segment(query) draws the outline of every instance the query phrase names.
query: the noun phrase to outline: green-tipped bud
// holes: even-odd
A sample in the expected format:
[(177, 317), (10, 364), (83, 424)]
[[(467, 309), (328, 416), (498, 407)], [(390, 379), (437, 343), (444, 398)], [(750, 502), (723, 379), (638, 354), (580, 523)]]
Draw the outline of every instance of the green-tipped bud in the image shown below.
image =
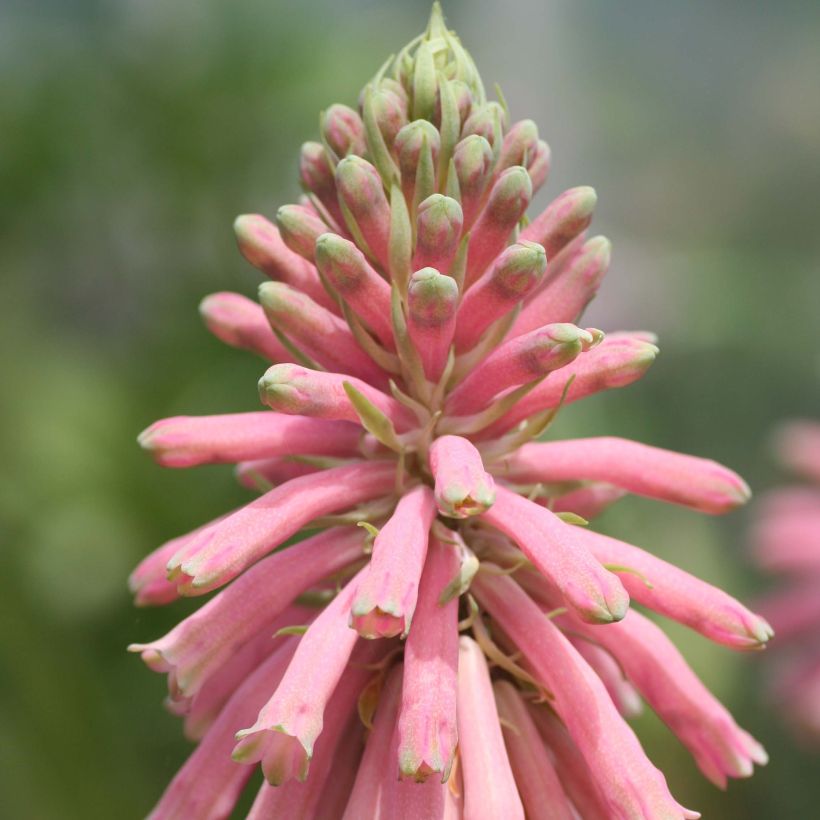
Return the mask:
[(547, 264), (547, 256), (543, 247), (535, 242), (520, 241), (507, 248), (499, 257), (492, 270), (492, 284), (494, 288), (506, 297), (511, 299), (516, 297), (521, 298), (530, 292), (541, 278), (546, 270)]
[(508, 167), (519, 165), (526, 167), (535, 159), (538, 147), (538, 128), (532, 120), (528, 119), (515, 123), (505, 136), (501, 148), (497, 165), (497, 171)]
[(408, 289), (408, 306), (411, 318), (418, 323), (429, 326), (439, 325), (446, 321), (453, 316), (458, 298), (458, 288), (453, 278), (443, 274), (431, 267), (427, 267), (415, 272), (411, 277)]
[(557, 198), (521, 232), (521, 239), (531, 240), (543, 245), (551, 262), (556, 259), (557, 254), (589, 226), (597, 200), (597, 195), (594, 189), (588, 186), (580, 186), (566, 191)]
[(503, 130), (507, 123), (507, 114), (500, 103), (493, 101), (472, 110), (472, 112), (464, 124), (462, 131), (462, 137), (477, 135), (484, 137), (491, 146), (501, 148), (501, 141), (503, 137)]
[(499, 177), (494, 186), (487, 204), (487, 209), (481, 219), (495, 224), (512, 227), (523, 215), (532, 197), (532, 184), (527, 170), (520, 166), (514, 166), (505, 170)]
[(277, 211), (276, 220), (283, 240), (290, 249), (309, 261), (313, 261), (316, 238), (328, 230), (328, 226), (314, 213), (306, 207), (297, 205), (287, 205), (282, 207)]
[(463, 223), (463, 215), (461, 207), (455, 199), (439, 194), (433, 194), (419, 205), (417, 216), (417, 238), (415, 255), (413, 261), (414, 267), (432, 267), (444, 273), (449, 272), (450, 266), (457, 250), (461, 235)]
[(434, 166), (437, 161), (440, 149), (440, 136), (438, 131), (428, 120), (415, 120), (402, 128), (395, 137), (394, 148), (398, 161), (403, 181), (415, 181), (416, 171), (425, 144), (429, 146)]
[(351, 154), (364, 154), (366, 149), (364, 124), (358, 113), (349, 107), (341, 104), (334, 104), (323, 113), (321, 123), (322, 135), (327, 145), (339, 159)]
[(388, 149), (392, 147), (398, 133), (407, 123), (406, 105), (401, 98), (391, 91), (385, 90), (374, 90), (371, 98), (371, 102), (374, 118)]
[(316, 142), (306, 142), (301, 146), (299, 166), (301, 182), (305, 188), (323, 199), (325, 194), (332, 191), (335, 196), (335, 186), (333, 170), (323, 145)]
[(437, 382), (441, 377), (445, 367), (455, 328), (455, 317), (459, 294), (458, 286), (453, 278), (443, 274), (433, 268), (427, 267), (415, 272), (410, 280), (408, 288), (408, 329), (414, 345), (420, 356), (426, 378), (432, 382)]
[(491, 144), (481, 135), (471, 135), (460, 141), (454, 150), (453, 161), (464, 217), (464, 224), (469, 227), (477, 215), (481, 205), (483, 195), (493, 175), (494, 159)]

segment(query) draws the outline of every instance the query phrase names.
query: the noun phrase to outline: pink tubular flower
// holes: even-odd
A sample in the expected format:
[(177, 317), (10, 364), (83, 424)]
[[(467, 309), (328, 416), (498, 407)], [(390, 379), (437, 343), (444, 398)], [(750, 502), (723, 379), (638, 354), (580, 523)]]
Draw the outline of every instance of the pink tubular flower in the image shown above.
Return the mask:
[[(155, 820), (227, 817), (258, 762), (265, 777), (248, 817), (469, 820), (508, 818), (668, 820), (697, 817), (674, 799), (627, 722), (646, 700), (677, 734), (712, 781), (747, 776), (766, 755), (701, 684), (660, 629), (630, 609), (630, 598), (733, 649), (758, 648), (772, 635), (768, 625), (726, 593), (631, 544), (576, 526), (629, 493), (724, 514), (749, 498), (743, 479), (716, 463), (616, 438), (537, 442), (562, 405), (639, 380), (658, 353), (651, 333), (610, 333), (575, 326), (610, 263), (609, 240), (586, 235), (597, 196), (588, 186), (567, 190), (527, 224), (523, 218), (534, 191), (545, 183), (552, 156), (531, 119), (512, 123), (505, 105), (488, 99), (471, 57), (446, 25), (436, 2), (427, 30), (390, 60), (365, 87), (357, 109), (334, 104), (321, 117), (321, 141), (304, 143), (299, 166), (305, 197), (278, 210), (276, 226), (260, 215), (239, 217), (235, 228), (241, 253), (272, 280), (260, 287), (259, 305), (236, 293), (206, 297), (200, 309), (208, 328), (225, 343), (260, 355), (271, 364), (257, 383), (263, 411), (165, 419), (149, 427), (138, 440), (163, 467), (234, 463), (239, 483), (260, 496), (198, 529), (163, 544), (140, 563), (129, 580), (138, 606), (215, 592), (205, 604), (160, 639), (131, 645), (151, 669), (168, 676), (167, 705), (199, 745), (155, 806)], [(808, 543), (795, 537), (788, 565), (809, 565)], [(796, 633), (814, 611), (807, 597), (791, 627)]]
[(814, 746), (820, 744), (820, 649), (816, 637), (820, 619), (820, 422), (796, 421), (783, 426), (774, 438), (776, 453), (783, 466), (812, 483), (784, 487), (769, 491), (759, 505), (751, 536), (751, 547), (754, 560), (765, 572), (782, 576), (781, 588), (763, 598), (759, 605), (778, 635), (778, 653), (772, 658), (770, 688), (771, 697), (784, 713), (798, 736)]

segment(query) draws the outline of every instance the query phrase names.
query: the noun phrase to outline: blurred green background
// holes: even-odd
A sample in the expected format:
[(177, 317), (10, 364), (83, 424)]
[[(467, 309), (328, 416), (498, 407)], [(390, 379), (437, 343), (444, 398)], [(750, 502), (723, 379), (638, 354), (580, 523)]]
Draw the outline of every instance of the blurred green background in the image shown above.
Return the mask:
[[(146, 813), (187, 753), (178, 722), (161, 709), (164, 682), (124, 652), (127, 642), (158, 637), (192, 607), (183, 603), (163, 611), (133, 610), (124, 584), (129, 570), (149, 549), (244, 500), (227, 467), (162, 472), (137, 450), (135, 435), (157, 417), (256, 408), (261, 362), (221, 346), (201, 327), (196, 308), (202, 295), (226, 288), (253, 294), (259, 277), (236, 252), (230, 224), (239, 212), (267, 213), (298, 196), (296, 161), (300, 142), (317, 137), (318, 111), (336, 100), (350, 103), (384, 58), (423, 28), (430, 7), (426, 1), (281, 3), (274, 0), (3, 0), (0, 9), (0, 344), (3, 375), (0, 416), (0, 816), (10, 818), (138, 818)], [(780, 481), (766, 446), (767, 432), (783, 416), (820, 414), (818, 169), (820, 165), (820, 5), (802, 2), (548, 0), (445, 0), (445, 11), (489, 83), (500, 82), (515, 118), (532, 116), (553, 148), (554, 170), (539, 205), (573, 184), (594, 184), (600, 195), (595, 228), (615, 241), (614, 266), (587, 320), (606, 329), (643, 327), (660, 333), (662, 355), (643, 383), (574, 406), (559, 419), (557, 434), (617, 434), (717, 458), (742, 472), (757, 491)], [(738, 657), (680, 629), (670, 629), (694, 667), (769, 750), (773, 761), (749, 782), (733, 783), (725, 795), (706, 783), (673, 737), (651, 717), (640, 720), (647, 747), (681, 802), (713, 818), (798, 818), (811, 816), (820, 794), (817, 760), (795, 748), (760, 693), (762, 656)], [(613, 533), (650, 548), (743, 597), (760, 589), (743, 556), (747, 512), (718, 520), (629, 498), (601, 521)]]

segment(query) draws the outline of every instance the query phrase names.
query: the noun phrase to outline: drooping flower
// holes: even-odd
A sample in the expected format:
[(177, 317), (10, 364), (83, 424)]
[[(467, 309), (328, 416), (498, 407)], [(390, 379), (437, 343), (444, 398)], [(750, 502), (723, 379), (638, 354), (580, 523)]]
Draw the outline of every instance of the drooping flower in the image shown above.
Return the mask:
[(152, 670), (168, 674), (168, 705), (199, 745), (153, 810), (154, 818), (225, 818), (258, 761), (266, 777), (249, 817), (444, 818), (694, 818), (674, 799), (626, 720), (646, 700), (687, 747), (706, 776), (721, 786), (766, 761), (765, 753), (703, 686), (661, 629), (630, 608), (630, 598), (734, 649), (758, 648), (771, 636), (767, 624), (727, 594), (639, 548), (585, 529), (584, 522), (628, 492), (717, 514), (746, 502), (749, 488), (734, 472), (713, 462), (611, 437), (537, 443), (562, 405), (639, 380), (657, 355), (648, 332), (604, 333), (575, 325), (610, 264), (609, 240), (587, 236), (596, 196), (588, 186), (565, 191), (529, 223), (524, 212), (549, 171), (550, 151), (530, 119), (511, 124), (504, 102), (488, 101), (475, 66), (435, 5), (427, 30), (387, 62), (363, 90), (357, 109), (332, 105), (321, 119), (321, 141), (304, 144), (299, 162), (305, 196), (277, 212), (276, 226), (261, 216), (240, 216), (235, 227), (241, 253), (272, 280), (260, 286), (259, 305), (238, 294), (215, 293), (200, 306), (207, 326), (223, 341), (269, 360), (258, 387), (266, 411), (157, 421), (139, 440), (166, 467), (234, 462), (240, 483), (261, 493), (256, 500), (162, 546), (142, 562), (130, 578), (138, 605), (153, 605), (213, 592), (207, 603), (159, 640), (132, 645)]
[(777, 632), (779, 652), (772, 658), (771, 695), (786, 715), (798, 736), (814, 745), (820, 742), (820, 641), (817, 636), (820, 625), (820, 423), (808, 421), (791, 422), (781, 429), (775, 439), (776, 452), (781, 464), (806, 482), (769, 491), (759, 503), (752, 533), (753, 558), (761, 569), (782, 579), (781, 587), (762, 600), (760, 606)]

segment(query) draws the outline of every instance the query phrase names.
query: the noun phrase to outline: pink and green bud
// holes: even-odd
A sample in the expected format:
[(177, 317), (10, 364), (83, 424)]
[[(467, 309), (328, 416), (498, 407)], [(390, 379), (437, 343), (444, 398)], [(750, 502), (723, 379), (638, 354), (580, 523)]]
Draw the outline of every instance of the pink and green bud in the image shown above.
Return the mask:
[(330, 370), (349, 373), (368, 382), (387, 387), (388, 376), (364, 351), (359, 345), (346, 322), (302, 293), (282, 283), (268, 282), (259, 287), (259, 300), (272, 327), (284, 334), (303, 352), (318, 364)]
[(631, 596), (635, 601), (700, 633), (715, 642), (737, 649), (758, 649), (763, 647), (773, 634), (771, 627), (763, 618), (751, 612), (727, 593), (707, 583), (637, 547), (607, 536), (577, 526), (574, 535), (576, 542), (591, 553), (601, 564), (612, 567)]
[(504, 109), (497, 101), (491, 101), (481, 106), (474, 106), (462, 129), (462, 139), (474, 135), (482, 136), (494, 149), (503, 137), (503, 131), (508, 118)]
[(665, 722), (692, 754), (704, 775), (721, 788), (725, 788), (727, 777), (741, 778), (751, 776), (754, 763), (765, 764), (768, 758), (761, 745), (737, 725), (731, 715), (706, 688), (662, 630), (637, 612), (631, 610), (623, 621), (606, 629), (591, 627), (568, 616), (566, 620), (571, 628), (606, 650), (618, 663), (629, 680), (633, 682), (656, 714)]
[(260, 711), (256, 721), (251, 727), (237, 732), (237, 744), (232, 755), (235, 761), (243, 763), (260, 762), (266, 779), (272, 785), (280, 785), (291, 779), (305, 780), (316, 740), (322, 732), (325, 708), (344, 672), (358, 637), (347, 625), (349, 608), (364, 569), (318, 614), (301, 639), (291, 662), (273, 695)]
[(260, 215), (245, 215), (237, 217), (234, 223), (234, 229), (240, 251), (250, 264), (262, 271), (275, 281), (284, 283), (306, 294), (327, 309), (339, 311), (334, 301), (324, 288), (314, 266), (289, 248), (283, 240), (277, 227)]
[(351, 385), (392, 422), (400, 432), (414, 426), (415, 420), (411, 412), (396, 400), (361, 380), (339, 374), (312, 370), (293, 364), (281, 364), (269, 368), (259, 381), (258, 386), (261, 401), (278, 413), (349, 422), (361, 424), (361, 419), (345, 388), (346, 383)]
[(513, 166), (527, 166), (529, 162), (535, 158), (538, 145), (538, 126), (531, 120), (527, 119), (515, 123), (505, 135), (501, 147), (496, 167), (497, 172)]
[[(549, 378), (521, 399), (515, 407), (482, 433), (482, 437), (491, 437), (512, 428), (520, 422), (537, 413), (558, 407), (561, 403), (568, 404), (605, 390), (627, 386), (642, 377), (655, 359), (659, 349), (651, 342), (646, 340), (638, 334), (618, 335), (610, 334), (596, 347), (566, 366), (554, 376)], [(571, 378), (571, 384), (565, 389)]]
[(464, 352), (473, 348), (490, 325), (510, 312), (516, 305), (537, 288), (547, 268), (547, 257), (542, 246), (533, 242), (523, 241), (509, 246), (498, 256), (489, 269), (464, 296), (460, 307), (454, 340), (457, 352)]
[(462, 636), (459, 641), (458, 684), (458, 727), (460, 763), (464, 785), (464, 816), (472, 818), (504, 818), (508, 820), (524, 820), (524, 810), (504, 743), (487, 663), (482, 650), (470, 637)]
[(341, 159), (351, 154), (358, 155), (364, 154), (366, 150), (364, 125), (358, 113), (346, 105), (334, 104), (323, 113), (321, 120), (322, 135), (329, 148), (333, 151), (337, 158)]
[(683, 505), (712, 514), (725, 513), (747, 502), (751, 496), (748, 486), (737, 474), (714, 461), (686, 455), (615, 437), (590, 438), (527, 444), (498, 464), (497, 473), (513, 483), (556, 483), (580, 481), (599, 481), (614, 485), (635, 494)]
[(197, 417), (179, 416), (157, 421), (139, 435), (138, 442), (161, 466), (181, 468), (213, 463), (234, 463), (250, 459), (284, 455), (318, 455), (336, 457), (349, 457), (357, 454), (360, 430), (350, 424), (319, 421), (312, 419), (291, 419), (266, 412), (243, 413)]
[(596, 191), (587, 185), (570, 189), (558, 196), (546, 209), (521, 231), (520, 239), (539, 243), (544, 246), (548, 257), (551, 260), (574, 239), (583, 233), (590, 224), (597, 199)]
[(169, 818), (228, 817), (253, 771), (248, 767), (237, 766), (231, 759), (231, 751), (234, 746), (236, 728), (251, 721), (273, 687), (279, 684), (296, 646), (296, 639), (290, 639), (258, 666), (235, 692), (205, 736), (170, 783), (149, 816), (153, 820), (165, 820)]
[(322, 144), (315, 142), (307, 142), (302, 145), (300, 153), (300, 179), (305, 190), (310, 191), (318, 200), (340, 230), (344, 228), (345, 223), (338, 201), (333, 167)]
[(273, 333), (262, 308), (255, 302), (239, 294), (227, 292), (220, 292), (206, 297), (200, 304), (199, 309), (207, 327), (216, 337), (230, 346), (251, 351), (272, 362), (286, 361), (292, 356), (289, 352)]
[(464, 218), (465, 231), (470, 228), (481, 210), (487, 188), (493, 176), (494, 164), (494, 157), (491, 144), (483, 137), (475, 134), (467, 137), (456, 145), (453, 156), (453, 161)]
[(459, 570), (458, 556), (454, 547), (431, 536), (419, 590), (415, 618), (405, 644), (402, 700), (397, 729), (399, 770), (403, 778), (422, 781), (433, 775), (441, 782), (448, 780), (458, 740), (456, 717), (459, 654), (458, 643), (458, 596), (442, 603), (442, 594)]
[[(393, 148), (397, 158), (402, 180), (402, 189), (408, 202), (413, 203), (416, 192), (417, 175), (420, 163), (429, 161), (430, 169), (436, 169), (441, 148), (441, 138), (438, 130), (428, 120), (415, 120), (402, 128), (396, 136)], [(427, 152), (429, 157), (422, 159)]]
[(277, 212), (276, 219), (283, 241), (291, 250), (310, 262), (314, 261), (316, 239), (328, 230), (328, 225), (310, 208), (300, 205), (286, 205), (279, 208)]
[(478, 366), (451, 392), (446, 405), (448, 414), (458, 416), (468, 415), (478, 411), (488, 404), (495, 396), (504, 391), (530, 382), (565, 366), (601, 341), (602, 335), (600, 331), (585, 330), (565, 323), (547, 325), (522, 336), (508, 340)]
[(274, 487), (296, 478), (318, 471), (322, 468), (317, 463), (284, 457), (273, 457), (273, 458), (253, 460), (240, 462), (235, 469), (235, 476), (241, 485), (251, 490), (259, 492), (266, 492)]
[(465, 289), (473, 284), (482, 274), (508, 243), (510, 236), (527, 209), (532, 196), (532, 187), (529, 175), (525, 167), (515, 166), (504, 170), (494, 184), (486, 204), (471, 230), (468, 251)]
[(527, 332), (546, 323), (572, 321), (577, 320), (594, 296), (610, 264), (611, 244), (607, 238), (598, 236), (585, 242), (580, 252), (567, 263), (554, 278), (548, 275), (546, 283), (524, 308), (510, 332), (514, 335)]
[(316, 240), (315, 255), (318, 269), (354, 312), (374, 331), (381, 342), (390, 348), (394, 348), (393, 331), (390, 316), (391, 293), (389, 283), (370, 266), (363, 254), (354, 243), (333, 233), (324, 233)]
[(421, 359), (427, 380), (438, 382), (446, 364), (455, 329), (456, 313), (459, 293), (456, 281), (452, 277), (439, 273), (435, 268), (427, 267), (415, 272), (410, 279), (408, 287), (408, 314), (407, 323), (410, 337)]
[(271, 624), (275, 618), (289, 606), (297, 596), (330, 574), (340, 570), (363, 556), (364, 533), (350, 528), (332, 528), (260, 561), (180, 623), (165, 636), (148, 644), (132, 644), (128, 651), (139, 652), (150, 667), (169, 672), (169, 690), (173, 699), (194, 696), (213, 674), (230, 661), (234, 652)]
[(434, 498), (430, 488), (420, 484), (401, 498), (392, 516), (381, 529), (373, 545), (372, 557), (352, 604), (349, 625), (365, 638), (377, 638), (407, 635), (414, 615), (422, 573), (428, 548), (428, 536), (436, 511)]
[(538, 140), (534, 154), (529, 160), (526, 166), (531, 180), (534, 194), (546, 183), (551, 167), (551, 150), (548, 144), (542, 140)]
[(168, 564), (169, 579), (173, 580), (184, 595), (200, 595), (226, 584), (314, 519), (381, 497), (392, 487), (396, 474), (396, 464), (372, 461), (333, 468), (296, 479), (274, 489), (225, 518), (215, 526), (204, 531), (175, 554)]
[(462, 209), (458, 202), (450, 197), (439, 194), (433, 194), (419, 204), (417, 215), (417, 236), (415, 252), (413, 259), (413, 268), (417, 270), (426, 267), (431, 267), (444, 274), (448, 274), (460, 242), (463, 222)]
[(576, 816), (564, 790), (554, 765), (522, 698), (517, 689), (508, 680), (497, 680), (493, 687), (497, 711), (502, 722), (502, 732), (517, 786), (528, 817), (546, 820), (573, 820)]
[(375, 260), (383, 271), (389, 270), (389, 247), (391, 216), (390, 207), (383, 186), (382, 179), (377, 169), (361, 157), (351, 155), (340, 162), (336, 169), (336, 182), (340, 200), (346, 208), (352, 221), (351, 230), (355, 227)]
[(566, 726), (599, 784), (611, 817), (625, 817), (652, 820), (656, 818), (699, 818), (698, 814), (685, 809), (674, 800), (660, 771), (649, 761), (633, 731), (618, 713), (603, 684), (562, 633), (510, 577), (487, 573), (478, 573), (471, 588), (479, 601), (520, 650), (536, 678), (551, 695), (550, 704)]
[(391, 90), (383, 88), (374, 90), (370, 99), (370, 103), (377, 126), (388, 149), (392, 149), (397, 136), (402, 129), (407, 123), (407, 116), (406, 99), (403, 99)]
[(495, 499), (495, 484), (491, 475), (486, 472), (479, 452), (468, 439), (451, 435), (444, 435), (435, 439), (430, 448), (429, 455), (429, 465), (435, 481), (435, 497), (439, 512), (446, 517), (462, 519), (483, 513), (492, 505)]
[(501, 486), (496, 486), (496, 501), (484, 514), (481, 520), (501, 531), (517, 544), (523, 553), (562, 596), (566, 604), (587, 622), (609, 623), (624, 618), (629, 604), (629, 595), (617, 576), (605, 569), (578, 537), (578, 528), (565, 524), (553, 513)]

